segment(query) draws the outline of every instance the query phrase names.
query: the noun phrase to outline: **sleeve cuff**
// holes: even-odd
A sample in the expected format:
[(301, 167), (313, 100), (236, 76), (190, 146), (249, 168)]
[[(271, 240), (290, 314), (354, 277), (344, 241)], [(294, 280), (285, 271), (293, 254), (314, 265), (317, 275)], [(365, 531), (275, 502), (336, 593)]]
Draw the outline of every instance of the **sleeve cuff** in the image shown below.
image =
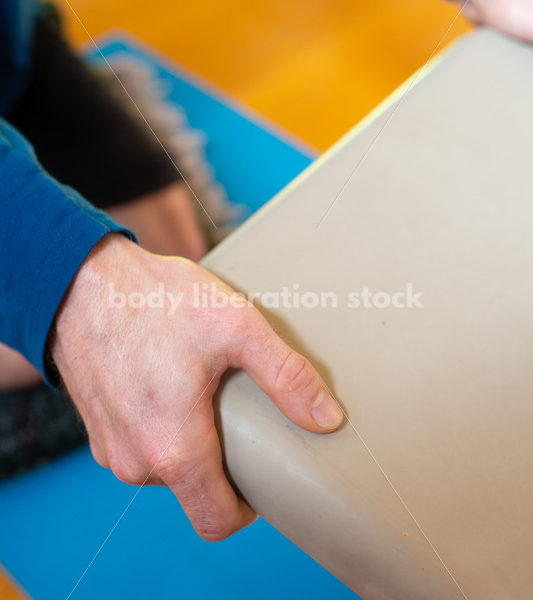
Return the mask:
[(57, 312), (65, 294), (82, 264), (100, 239), (110, 233), (120, 232), (136, 242), (133, 233), (106, 218), (95, 219), (80, 211), (69, 227), (68, 235), (52, 242), (48, 248), (47, 257), (42, 265), (31, 297), (33, 301), (30, 307), (32, 329), (29, 334), (35, 354), (27, 357), (41, 373), (46, 383), (52, 387), (57, 387), (59, 383), (58, 372), (47, 362), (47, 340)]

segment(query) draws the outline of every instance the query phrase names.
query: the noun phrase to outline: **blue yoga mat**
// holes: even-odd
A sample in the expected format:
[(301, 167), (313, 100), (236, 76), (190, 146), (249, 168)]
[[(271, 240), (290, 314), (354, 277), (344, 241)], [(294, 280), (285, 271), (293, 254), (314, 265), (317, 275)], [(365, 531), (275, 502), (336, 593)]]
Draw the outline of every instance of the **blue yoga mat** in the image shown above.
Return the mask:
[[(78, 599), (139, 598), (202, 600), (209, 598), (240, 600), (265, 599), (358, 599), (352, 592), (263, 520), (223, 542), (211, 544), (197, 538), (173, 495), (165, 488), (143, 488), (130, 505), (137, 488), (123, 484), (94, 462), (87, 448), (82, 448), (65, 457), (0, 485), (0, 561), (28, 593), (38, 600)], [(313, 153), (249, 112), (239, 108), (190, 75), (127, 38), (115, 38), (102, 45), (104, 56), (126, 53), (147, 62), (169, 85), (169, 98), (184, 107), (191, 127), (203, 130), (208, 138), (206, 152), (219, 180), (233, 201), (248, 206), (252, 213), (312, 162)]]

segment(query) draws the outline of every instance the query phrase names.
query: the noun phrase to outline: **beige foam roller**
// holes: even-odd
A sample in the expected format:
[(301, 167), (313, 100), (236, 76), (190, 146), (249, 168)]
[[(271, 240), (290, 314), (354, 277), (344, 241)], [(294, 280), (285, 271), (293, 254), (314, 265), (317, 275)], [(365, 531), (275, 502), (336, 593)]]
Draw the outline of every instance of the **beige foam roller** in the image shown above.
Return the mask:
[[(533, 48), (483, 29), (465, 38), (332, 149), (208, 257), (204, 264), (242, 291), (273, 291), (299, 284), (299, 291), (336, 292), (340, 307), (324, 309), (263, 308), (273, 325), (294, 347), (310, 357), (345, 408), (351, 422), (332, 435), (322, 436), (305, 432), (290, 424), (243, 372), (229, 378), (220, 395), (221, 428), (229, 472), (245, 498), (266, 519), (366, 600), (530, 600), (533, 592)], [(347, 295), (364, 289), (393, 293), (411, 284), (424, 308), (349, 308)]]

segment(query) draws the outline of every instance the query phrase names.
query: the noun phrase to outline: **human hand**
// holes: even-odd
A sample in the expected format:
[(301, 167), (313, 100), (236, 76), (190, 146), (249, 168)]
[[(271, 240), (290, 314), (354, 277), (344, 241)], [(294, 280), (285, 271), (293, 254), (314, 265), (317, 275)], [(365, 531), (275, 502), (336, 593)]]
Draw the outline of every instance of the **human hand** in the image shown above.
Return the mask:
[(165, 187), (155, 192), (141, 197), (124, 204), (111, 207), (105, 210), (114, 220), (135, 232), (140, 244), (149, 251), (158, 254), (173, 256), (181, 256), (194, 261), (200, 260), (207, 250), (207, 244), (198, 221), (195, 202), (185, 184), (177, 182)]
[(533, 41), (533, 0), (470, 0), (466, 3), (465, 0), (451, 0), (464, 4), (464, 12), (465, 16), (477, 24), (485, 24), (499, 29), (511, 35), (527, 41)]
[[(97, 245), (78, 273), (59, 311), (50, 350), (64, 382), (86, 425), (93, 454), (100, 464), (111, 469), (119, 479), (132, 484), (163, 484), (172, 489), (199, 535), (207, 540), (220, 540), (253, 521), (256, 515), (235, 493), (224, 475), (221, 449), (213, 417), (212, 396), (224, 371), (230, 367), (243, 368), (287, 417), (305, 429), (320, 433), (336, 430), (342, 420), (342, 413), (309, 362), (291, 349), (275, 334), (258, 310), (241, 300), (241, 307), (203, 308), (194, 298), (194, 284), (215, 285), (218, 292), (228, 297), (234, 291), (206, 270), (187, 260), (152, 255), (118, 234), (110, 234)], [(121, 308), (109, 307), (110, 284), (116, 293), (122, 293), (139, 304), (162, 285), (166, 293), (183, 294), (180, 304), (160, 308), (133, 308), (128, 302)]]

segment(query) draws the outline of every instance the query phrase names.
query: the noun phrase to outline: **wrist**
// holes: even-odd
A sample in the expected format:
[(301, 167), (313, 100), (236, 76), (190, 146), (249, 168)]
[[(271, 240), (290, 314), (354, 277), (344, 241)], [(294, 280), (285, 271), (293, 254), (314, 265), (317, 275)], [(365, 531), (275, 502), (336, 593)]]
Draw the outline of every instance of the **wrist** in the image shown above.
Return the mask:
[(101, 315), (95, 317), (94, 312), (102, 312), (106, 286), (115, 278), (120, 267), (127, 261), (127, 257), (133, 252), (139, 252), (140, 248), (133, 242), (121, 234), (113, 233), (105, 236), (96, 244), (77, 272), (62, 300), (49, 335), (48, 350), (48, 367), (61, 373), (69, 356), (79, 347), (78, 338), (89, 334), (89, 328), (94, 326), (103, 325)]

